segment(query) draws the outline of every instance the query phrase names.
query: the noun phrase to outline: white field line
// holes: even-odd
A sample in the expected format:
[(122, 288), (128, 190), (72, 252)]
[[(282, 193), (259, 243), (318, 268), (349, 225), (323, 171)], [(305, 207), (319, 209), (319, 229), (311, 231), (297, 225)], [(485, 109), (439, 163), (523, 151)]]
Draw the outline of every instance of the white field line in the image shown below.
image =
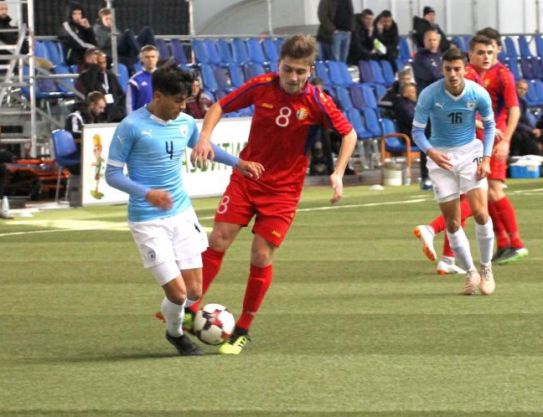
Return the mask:
[[(0, 238), (11, 236), (58, 232), (99, 230), (118, 231), (128, 231), (127, 223), (117, 223), (95, 220), (13, 220), (5, 223), (11, 225), (20, 225), (44, 227), (51, 228), (47, 230), (40, 230), (0, 233)], [(310, 212), (345, 209), (356, 208), (386, 206), (410, 204), (416, 204), (433, 200), (433, 197), (416, 197), (405, 200), (373, 203), (369, 203), (338, 205), (330, 205), (318, 207), (306, 208), (298, 209), (297, 212)], [(536, 188), (534, 189), (514, 191), (512, 194), (525, 195), (539, 195), (543, 192), (543, 188)], [(199, 217), (200, 220), (212, 220), (214, 216)]]

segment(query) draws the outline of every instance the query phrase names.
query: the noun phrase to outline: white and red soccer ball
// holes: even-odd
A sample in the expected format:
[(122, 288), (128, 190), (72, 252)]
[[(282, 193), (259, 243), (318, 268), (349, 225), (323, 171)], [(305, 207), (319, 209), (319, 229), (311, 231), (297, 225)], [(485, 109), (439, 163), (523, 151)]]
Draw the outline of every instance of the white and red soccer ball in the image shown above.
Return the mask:
[(225, 306), (218, 304), (207, 304), (195, 314), (193, 325), (193, 331), (200, 341), (207, 344), (214, 345), (218, 345), (227, 340), (233, 333), (235, 326), (235, 320), (233, 316)]

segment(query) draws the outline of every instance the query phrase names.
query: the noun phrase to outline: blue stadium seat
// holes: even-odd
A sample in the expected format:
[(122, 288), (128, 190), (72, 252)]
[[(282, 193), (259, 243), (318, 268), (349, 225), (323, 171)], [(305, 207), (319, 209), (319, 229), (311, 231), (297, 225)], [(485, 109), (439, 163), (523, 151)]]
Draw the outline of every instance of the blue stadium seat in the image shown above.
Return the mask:
[(167, 59), (171, 57), (172, 55), (169, 45), (169, 43), (165, 40), (164, 39), (156, 38), (155, 40), (156, 46), (159, 52), (161, 60), (162, 59)]
[(315, 66), (315, 70), (316, 76), (320, 78), (323, 82), (326, 87), (330, 87), (332, 84), (329, 73), (328, 69), (324, 61), (316, 61)]
[(279, 59), (279, 52), (272, 38), (267, 37), (263, 40), (262, 44), (264, 51), (265, 54), (268, 61), (277, 62)]
[(370, 86), (362, 84), (358, 84), (354, 83), (350, 88), (352, 102), (355, 108), (362, 110), (369, 107), (370, 108), (377, 109), (377, 102), (374, 94)]
[(395, 74), (392, 66), (389, 61), (385, 60), (379, 60), (380, 63), (384, 79), (385, 79), (385, 85), (388, 87), (392, 85), (395, 81)]
[(249, 55), (246, 44), (244, 40), (240, 38), (234, 38), (232, 42), (234, 59), (238, 64), (243, 65), (250, 61)]
[(536, 48), (537, 54), (540, 58), (543, 58), (543, 36), (540, 34), (536, 34), (535, 33), (534, 38), (536, 44)]
[(259, 63), (264, 65), (268, 63), (266, 59), (263, 51), (262, 46), (259, 40), (254, 38), (250, 38), (246, 41), (249, 57), (251, 62)]
[(524, 35), (519, 35), (518, 39), (518, 43), (520, 55), (521, 58), (531, 58), (532, 56), (527, 39)]
[(364, 117), (365, 124), (366, 128), (372, 135), (372, 137), (378, 137), (382, 135), (382, 129), (380, 123), (377, 109), (372, 108), (368, 107), (364, 107), (361, 111)]
[(399, 56), (401, 59), (403, 63), (408, 62), (411, 58), (411, 52), (409, 46), (408, 38), (405, 36), (400, 36), (399, 43)]
[(220, 91), (219, 85), (216, 79), (214, 71), (212, 66), (208, 64), (200, 64), (200, 72), (202, 80), (203, 88), (206, 90), (210, 91), (217, 96), (217, 91)]
[(207, 48), (203, 40), (199, 39), (193, 39), (191, 43), (192, 45), (192, 49), (195, 57), (196, 63), (201, 64), (210, 64), (210, 60), (208, 54)]
[(372, 134), (367, 130), (364, 124), (363, 118), (358, 110), (354, 108), (350, 108), (345, 111), (344, 112), (347, 118), (353, 127), (356, 133), (359, 140), (364, 140), (372, 138)]
[(118, 80), (121, 86), (126, 93), (128, 86), (129, 79), (130, 77), (128, 69), (125, 64), (119, 63), (118, 64)]
[(510, 37), (505, 37), (504, 42), (506, 56), (510, 59), (508, 60), (512, 61), (517, 62), (519, 55), (516, 48), (515, 41)]
[(230, 74), (231, 85), (236, 88), (237, 88), (244, 84), (245, 82), (245, 77), (242, 69), (239, 65), (235, 64), (229, 64), (228, 66), (229, 76)]
[(371, 66), (370, 62), (365, 60), (361, 60), (358, 64), (360, 76), (360, 81), (366, 83), (376, 83)]
[(174, 38), (173, 37), (170, 44), (172, 52), (172, 56), (176, 59), (177, 63), (181, 65), (186, 64), (188, 63), (185, 51), (180, 39)]
[(249, 63), (243, 68), (245, 68), (246, 78), (249, 79), (263, 74), (266, 72), (263, 65), (262, 64), (254, 63)]
[[(220, 66), (212, 66), (212, 70), (216, 81), (218, 85), (218, 89), (229, 92), (233, 91), (233, 85), (228, 69)], [(209, 89), (212, 91), (214, 90)]]
[[(385, 150), (392, 154), (402, 154), (406, 152), (406, 148), (405, 141), (398, 136), (394, 136), (385, 139)], [(393, 134), (397, 132), (396, 126), (392, 120), (384, 117), (381, 121), (383, 135)], [(419, 149), (415, 146), (411, 146), (411, 152), (419, 152)]]
[(522, 78), (521, 72), (520, 71), (519, 66), (516, 60), (509, 60), (504, 64), (506, 64), (513, 74), (513, 75), (516, 81)]
[(224, 64), (221, 57), (217, 41), (215, 40), (209, 39), (205, 39), (204, 43), (206, 47), (208, 59), (210, 64), (216, 65), (220, 65)]
[(44, 41), (40, 40), (36, 40), (35, 45), (35, 56), (44, 59), (50, 60), (47, 51)]
[(520, 63), (520, 65), (522, 73), (523, 78), (530, 80), (533, 79), (537, 78), (534, 73), (534, 69), (532, 65), (532, 59), (526, 58), (521, 58)]
[(464, 52), (468, 52), (468, 48), (463, 37), (461, 36), (453, 36), (452, 38), (452, 42), (461, 50)]
[(340, 61), (326, 61), (330, 78), (332, 85), (338, 86), (342, 86), (347, 87), (353, 84), (352, 78), (345, 63)]
[(347, 89), (344, 87), (340, 86), (336, 86), (335, 88), (334, 86), (336, 100), (337, 99), (338, 100), (341, 106), (342, 110), (346, 110), (354, 107), (349, 93)]
[(43, 43), (48, 59), (55, 65), (65, 65), (64, 55), (59, 42), (51, 40), (44, 40)]
[(383, 74), (382, 69), (378, 62), (374, 60), (370, 60), (372, 61), (369, 61), (371, 70), (376, 83), (383, 85), (387, 85)]
[[(63, 98), (63, 93), (59, 91), (55, 83), (52, 79), (45, 79), (41, 78), (36, 80), (34, 86), (36, 98), (40, 100), (53, 100)], [(21, 90), (22, 93), (25, 98), (30, 99), (30, 87), (22, 87)], [(28, 66), (23, 66), (23, 76), (27, 77), (31, 74)]]
[(222, 62), (226, 64), (233, 63), (235, 62), (233, 55), (231, 43), (229, 42), (225, 39), (222, 38), (217, 41), (219, 52), (221, 59)]
[[(75, 78), (63, 78), (56, 80), (57, 90), (62, 93), (64, 98), (71, 98), (76, 97), (75, 90)], [(53, 70), (54, 74), (72, 75), (68, 66), (59, 64), (54, 67)]]
[(386, 87), (379, 84), (376, 84), (372, 86), (372, 89), (374, 93), (375, 98), (377, 102), (385, 95), (387, 91)]

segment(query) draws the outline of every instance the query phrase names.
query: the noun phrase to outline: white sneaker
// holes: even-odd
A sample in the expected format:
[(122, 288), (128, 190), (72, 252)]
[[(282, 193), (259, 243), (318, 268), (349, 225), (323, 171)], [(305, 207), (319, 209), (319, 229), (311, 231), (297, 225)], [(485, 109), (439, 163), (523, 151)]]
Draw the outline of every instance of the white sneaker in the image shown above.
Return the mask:
[(439, 261), (436, 268), (439, 275), (460, 274), (464, 274), (467, 272), (456, 265), (454, 258), (443, 256)]
[(464, 295), (474, 295), (481, 281), (481, 278), (478, 271), (475, 269), (468, 271), (465, 279), (464, 292), (463, 290)]
[(435, 234), (432, 229), (432, 228), (426, 225), (419, 225), (414, 228), (413, 233), (423, 244), (423, 252), (427, 258), (431, 261), (436, 261), (437, 257), (434, 247), (433, 242)]
[(496, 284), (493, 275), (491, 264), (485, 266), (481, 265), (480, 277), (481, 277), (479, 288), (482, 295), (491, 295), (495, 290)]

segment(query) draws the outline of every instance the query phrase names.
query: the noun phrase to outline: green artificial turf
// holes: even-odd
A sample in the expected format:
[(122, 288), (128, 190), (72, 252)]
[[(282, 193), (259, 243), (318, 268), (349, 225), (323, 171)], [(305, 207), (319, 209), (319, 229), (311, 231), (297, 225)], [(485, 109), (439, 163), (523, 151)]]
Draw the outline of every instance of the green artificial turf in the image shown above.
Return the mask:
[[(385, 191), (372, 191), (366, 186), (346, 187), (344, 199), (338, 207), (329, 208), (330, 188), (314, 187), (306, 189), (294, 226), (275, 257), (273, 283), (251, 330), (252, 341), (238, 357), (219, 356), (216, 347), (204, 346), (206, 357), (179, 357), (164, 338), (164, 325), (152, 316), (159, 308), (163, 293), (142, 266), (125, 223), (125, 206), (113, 206), (39, 212), (32, 218), (0, 222), (0, 417), (235, 417), (344, 417), (367, 416), (376, 417), (543, 416), (543, 239), (542, 234), (543, 180), (512, 180), (507, 192), (516, 208), (522, 235), (531, 255), (517, 264), (494, 267), (497, 289), (493, 297), (460, 296), (464, 277), (435, 275), (435, 265), (424, 259), (419, 242), (412, 236), (413, 226), (430, 221), (438, 212), (431, 194), (415, 187), (387, 187)], [(247, 275), (251, 233), (244, 230), (226, 256), (222, 270), (205, 301), (222, 303), (239, 315)], [(210, 226), (218, 198), (193, 201), (203, 225)], [(467, 232), (477, 259), (472, 220), (468, 221)]]

